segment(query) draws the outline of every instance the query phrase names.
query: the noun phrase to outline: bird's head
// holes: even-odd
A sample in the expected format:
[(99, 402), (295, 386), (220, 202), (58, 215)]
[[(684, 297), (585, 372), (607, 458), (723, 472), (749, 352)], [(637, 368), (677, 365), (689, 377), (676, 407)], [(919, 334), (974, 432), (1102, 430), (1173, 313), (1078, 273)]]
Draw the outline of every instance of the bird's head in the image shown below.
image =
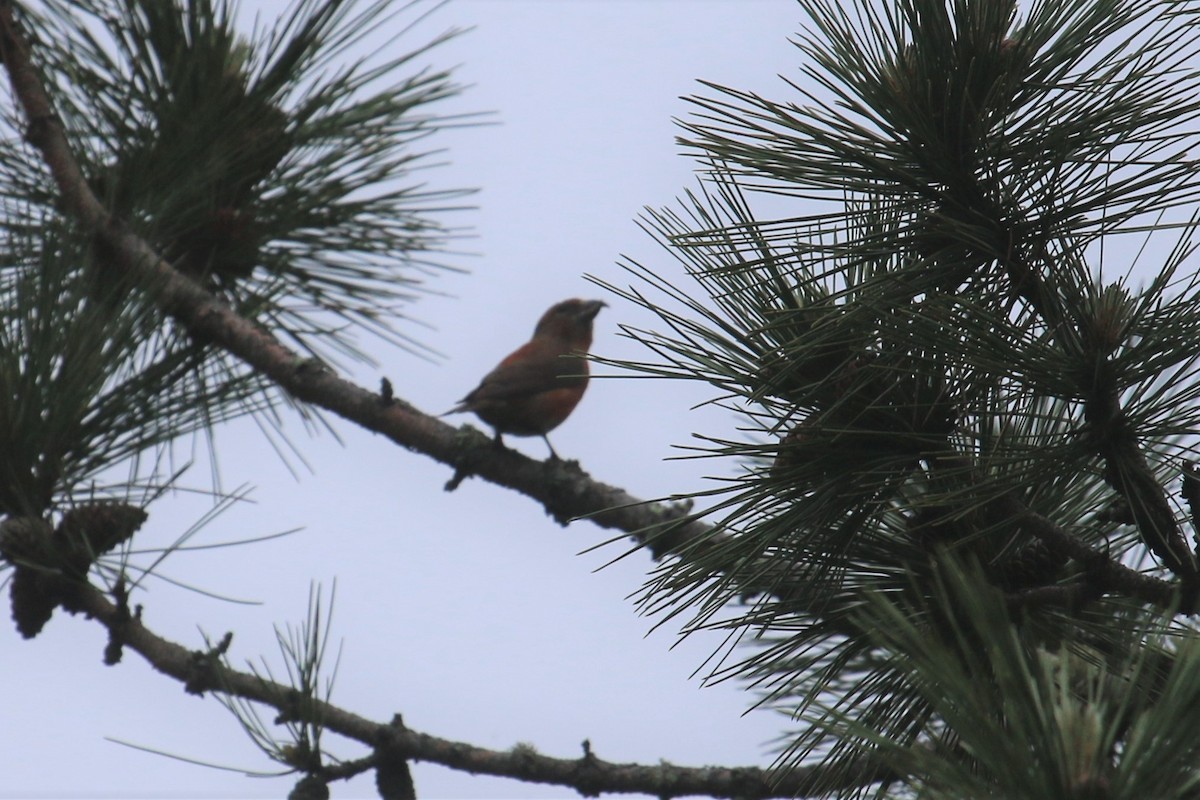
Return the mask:
[(537, 324), (534, 334), (535, 339), (553, 338), (569, 342), (574, 350), (585, 350), (591, 345), (593, 321), (601, 309), (607, 305), (604, 301), (596, 300), (569, 299), (556, 304), (546, 311)]

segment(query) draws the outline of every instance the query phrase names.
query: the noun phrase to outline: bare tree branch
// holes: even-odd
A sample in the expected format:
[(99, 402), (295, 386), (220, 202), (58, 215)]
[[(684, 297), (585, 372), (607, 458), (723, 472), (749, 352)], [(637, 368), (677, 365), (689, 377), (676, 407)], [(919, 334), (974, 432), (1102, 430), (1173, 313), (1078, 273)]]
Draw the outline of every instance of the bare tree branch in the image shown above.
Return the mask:
[[(92, 585), (61, 577), (57, 593), (64, 598), (67, 609), (93, 618), (109, 631), (111, 653), (115, 643), (139, 653), (155, 670), (184, 684), (186, 692), (199, 695), (211, 691), (233, 695), (275, 708), (283, 719), (309, 721), (374, 749), (375, 756), (355, 762), (354, 770), (332, 769), (323, 779), (344, 779), (376, 765), (381, 758), (427, 761), (462, 771), (570, 787), (589, 797), (602, 793), (644, 793), (664, 798), (699, 795), (721, 798), (758, 798), (795, 797), (834, 787), (828, 773), (819, 767), (798, 768), (779, 775), (754, 767), (682, 767), (664, 763), (656, 765), (618, 764), (598, 759), (585, 741), (582, 758), (566, 759), (541, 755), (531, 747), (518, 746), (508, 751), (495, 751), (406, 729), (397, 717), (390, 723), (378, 723), (311, 696), (301, 699), (294, 688), (227, 667), (222, 660), (232, 638), (228, 635), (211, 651), (192, 651), (153, 632), (143, 624), (139, 608), (132, 613), (118, 590), (116, 604)], [(854, 773), (854, 785), (882, 780), (885, 775), (881, 767), (864, 762)]]

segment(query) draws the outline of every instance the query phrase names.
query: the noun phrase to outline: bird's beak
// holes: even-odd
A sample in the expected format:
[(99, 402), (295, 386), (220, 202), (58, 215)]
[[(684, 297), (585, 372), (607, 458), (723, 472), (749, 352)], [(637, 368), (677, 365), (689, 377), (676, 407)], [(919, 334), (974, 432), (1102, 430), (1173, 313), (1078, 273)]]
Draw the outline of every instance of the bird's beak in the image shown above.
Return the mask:
[(577, 316), (581, 321), (590, 322), (594, 319), (602, 308), (607, 306), (606, 302), (598, 300), (591, 300), (584, 303)]

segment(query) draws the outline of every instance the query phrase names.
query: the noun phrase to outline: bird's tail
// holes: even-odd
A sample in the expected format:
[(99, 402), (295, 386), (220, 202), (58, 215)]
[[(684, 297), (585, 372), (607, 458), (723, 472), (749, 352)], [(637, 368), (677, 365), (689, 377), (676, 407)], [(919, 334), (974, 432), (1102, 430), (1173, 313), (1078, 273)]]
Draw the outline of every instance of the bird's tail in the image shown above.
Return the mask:
[(471, 405), (465, 401), (460, 401), (456, 406), (447, 411), (440, 414), (439, 417), (443, 417), (472, 410)]

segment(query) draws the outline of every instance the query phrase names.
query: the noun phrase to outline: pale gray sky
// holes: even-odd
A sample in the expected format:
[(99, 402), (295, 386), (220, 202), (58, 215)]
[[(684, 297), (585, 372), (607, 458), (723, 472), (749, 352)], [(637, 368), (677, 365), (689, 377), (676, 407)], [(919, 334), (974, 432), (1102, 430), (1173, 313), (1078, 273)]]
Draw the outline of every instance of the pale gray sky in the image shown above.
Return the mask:
[[(526, 741), (550, 756), (577, 757), (585, 737), (604, 760), (764, 766), (785, 720), (764, 711), (742, 716), (755, 697), (730, 684), (704, 689), (692, 675), (721, 638), (692, 638), (673, 650), (674, 628), (655, 631), (626, 598), (640, 587), (650, 559), (639, 555), (597, 572), (619, 547), (578, 555), (611, 535), (583, 521), (561, 529), (528, 499), (474, 479), (445, 495), (449, 469), (336, 421), (344, 447), (327, 434), (308, 440), (294, 417), (287, 424), (315, 472), (294, 480), (248, 423), (219, 433), (224, 486), (253, 485), (254, 504), (239, 505), (210, 524), (197, 541), (223, 541), (304, 526), (297, 536), (249, 547), (176, 555), (164, 571), (173, 578), (262, 605), (234, 606), (157, 582), (141, 600), (151, 628), (190, 647), (201, 646), (197, 625), (215, 638), (232, 629), (234, 662), (265, 658), (283, 675), (271, 625), (302, 620), (311, 579), (338, 583), (333, 636), (345, 643), (333, 702), (377, 721), (401, 712), (412, 729), (495, 749)], [(595, 353), (630, 358), (648, 355), (617, 335), (618, 323), (653, 326), (653, 320), (584, 281), (585, 272), (622, 285), (631, 281), (615, 263), (625, 253), (670, 275), (680, 270), (632, 221), (644, 205), (664, 206), (692, 184), (692, 164), (678, 155), (672, 118), (690, 113), (680, 96), (698, 91), (697, 78), (795, 100), (777, 73), (798, 77), (800, 52), (787, 41), (799, 28), (800, 9), (792, 0), (539, 0), (459, 0), (438, 11), (402, 42), (415, 47), (451, 25), (477, 28), (431, 55), (435, 64), (462, 63), (457, 78), (474, 86), (445, 111), (496, 111), (497, 125), (456, 132), (429, 142), (449, 147), (450, 166), (425, 174), (434, 187), (479, 187), (478, 211), (453, 216), (451, 223), (474, 226), (475, 238), (461, 244), (478, 255), (453, 259), (472, 274), (437, 277), (413, 314), (434, 328), (421, 336), (449, 359), (435, 366), (372, 342), (382, 371), (362, 370), (356, 377), (371, 387), (386, 373), (400, 396), (431, 412), (445, 411), (506, 353), (526, 339), (546, 306), (570, 296), (602, 297), (612, 304), (598, 317)], [(156, 675), (132, 652), (116, 669), (101, 666), (104, 635), (97, 625), (58, 614), (35, 641), (21, 643), (10, 625), (0, 626), (3, 780), (0, 797), (280, 797), (295, 778), (258, 780), (174, 761), (105, 742), (110, 736), (197, 759), (253, 770), (270, 768), (216, 701), (187, 696), (176, 682)], [(708, 477), (734, 473), (735, 463), (667, 460), (697, 432), (732, 435), (735, 420), (717, 409), (688, 410), (713, 395), (698, 386), (617, 379), (594, 381), (578, 411), (551, 437), (557, 450), (601, 479), (646, 498), (712, 487)], [(571, 797), (574, 792), (417, 765), (414, 778), (422, 798)], [(167, 543), (205, 511), (203, 498), (167, 498), (152, 507), (139, 543)], [(371, 777), (333, 788), (335, 797), (374, 797)], [(365, 749), (330, 736), (326, 745), (344, 757), (361, 757)], [(539, 439), (509, 441), (537, 459), (546, 452)], [(208, 469), (199, 462), (189, 483), (206, 486)]]

